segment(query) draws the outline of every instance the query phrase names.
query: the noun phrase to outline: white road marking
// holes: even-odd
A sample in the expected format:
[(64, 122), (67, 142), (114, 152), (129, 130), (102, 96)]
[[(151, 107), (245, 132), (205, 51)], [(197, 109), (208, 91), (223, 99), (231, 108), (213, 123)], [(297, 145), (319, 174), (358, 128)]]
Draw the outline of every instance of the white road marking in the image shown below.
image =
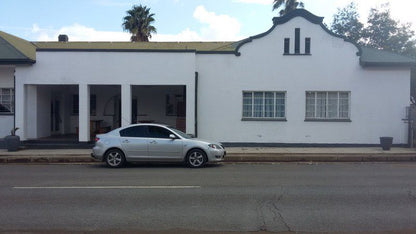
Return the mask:
[(198, 189), (202, 187), (200, 186), (42, 186), (38, 187), (13, 187), (13, 189)]

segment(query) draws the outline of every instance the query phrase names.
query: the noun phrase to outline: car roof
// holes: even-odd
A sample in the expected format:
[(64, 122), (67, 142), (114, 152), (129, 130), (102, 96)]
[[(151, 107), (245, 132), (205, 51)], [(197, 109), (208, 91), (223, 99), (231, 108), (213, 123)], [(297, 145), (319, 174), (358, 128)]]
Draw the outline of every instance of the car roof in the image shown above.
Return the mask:
[(122, 127), (123, 129), (126, 128), (134, 126), (156, 126), (165, 127), (169, 127), (169, 126), (165, 124), (155, 123), (135, 123), (137, 124), (132, 124)]

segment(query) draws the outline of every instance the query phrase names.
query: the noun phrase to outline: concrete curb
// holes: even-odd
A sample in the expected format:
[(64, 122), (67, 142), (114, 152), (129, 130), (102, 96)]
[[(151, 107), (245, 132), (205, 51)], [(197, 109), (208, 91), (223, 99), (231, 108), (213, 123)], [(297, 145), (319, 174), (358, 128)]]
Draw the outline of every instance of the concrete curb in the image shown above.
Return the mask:
[[(385, 154), (359, 154), (355, 153), (347, 154), (321, 153), (317, 154), (311, 153), (232, 153), (227, 154), (225, 162), (416, 162), (416, 153)], [(21, 163), (24, 164), (30, 163), (39, 164), (73, 163), (100, 163), (88, 155), (73, 154), (57, 155), (52, 154), (47, 156), (41, 155), (25, 155), (21, 156), (11, 155), (4, 155), (0, 156), (0, 164), (8, 164), (6, 163), (17, 164)]]

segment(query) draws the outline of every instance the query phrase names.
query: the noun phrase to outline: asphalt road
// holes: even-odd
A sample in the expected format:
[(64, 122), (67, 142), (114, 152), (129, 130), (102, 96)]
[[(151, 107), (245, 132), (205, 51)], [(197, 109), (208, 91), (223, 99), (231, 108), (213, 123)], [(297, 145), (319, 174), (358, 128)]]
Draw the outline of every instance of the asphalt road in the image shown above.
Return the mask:
[(416, 232), (416, 163), (337, 163), (315, 164), (283, 163), (281, 164), (227, 164), (215, 165), (200, 169), (191, 169), (178, 165), (137, 165), (121, 169), (110, 169), (101, 164), (79, 165), (0, 165), (0, 232), (17, 231), (56, 232), (70, 231), (115, 232), (157, 231), (177, 233), (199, 231), (226, 232), (251, 232), (255, 231), (270, 232), (377, 232), (381, 231), (398, 232)]

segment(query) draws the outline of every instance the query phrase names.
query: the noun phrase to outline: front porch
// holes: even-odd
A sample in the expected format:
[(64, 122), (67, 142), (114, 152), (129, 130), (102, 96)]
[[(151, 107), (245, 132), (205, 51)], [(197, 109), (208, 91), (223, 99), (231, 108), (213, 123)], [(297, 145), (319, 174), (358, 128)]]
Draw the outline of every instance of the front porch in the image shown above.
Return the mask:
[[(19, 132), (22, 140), (31, 143), (40, 143), (49, 142), (54, 144), (78, 142), (92, 142), (96, 134), (105, 133), (121, 126), (125, 126), (134, 123), (159, 123), (169, 125), (192, 134), (192, 119), (187, 124), (187, 111), (193, 101), (189, 101), (190, 95), (186, 85), (90, 85), (80, 84), (78, 85), (24, 85), (22, 95), (18, 95), (20, 90), (16, 87), (16, 103), (24, 99), (24, 108), (16, 109), (16, 126), (20, 128)], [(20, 118), (19, 112), (24, 113)]]

